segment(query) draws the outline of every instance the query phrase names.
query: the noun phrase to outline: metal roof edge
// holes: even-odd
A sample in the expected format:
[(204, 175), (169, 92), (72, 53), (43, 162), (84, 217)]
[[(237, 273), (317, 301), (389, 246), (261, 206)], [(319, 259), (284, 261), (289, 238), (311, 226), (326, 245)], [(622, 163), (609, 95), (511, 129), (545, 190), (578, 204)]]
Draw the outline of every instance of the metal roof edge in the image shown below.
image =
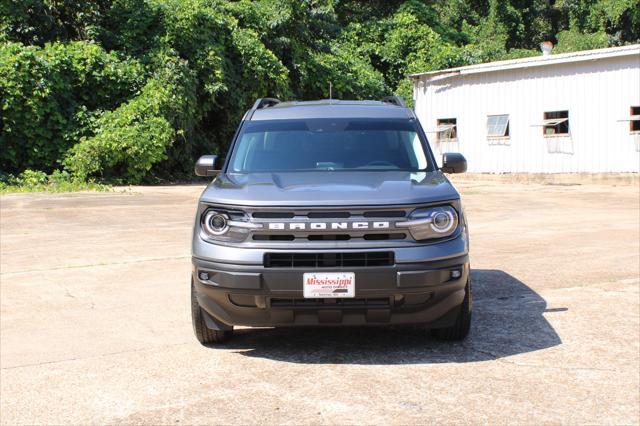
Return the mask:
[(489, 62), (454, 68), (412, 74), (407, 77), (411, 80), (419, 80), (425, 77), (429, 80), (443, 79), (461, 75), (492, 72), (521, 68), (535, 67), (566, 63), (596, 60), (635, 55), (640, 55), (640, 44), (631, 45), (601, 49), (580, 51), (558, 54), (553, 54), (545, 56), (541, 55), (511, 60)]

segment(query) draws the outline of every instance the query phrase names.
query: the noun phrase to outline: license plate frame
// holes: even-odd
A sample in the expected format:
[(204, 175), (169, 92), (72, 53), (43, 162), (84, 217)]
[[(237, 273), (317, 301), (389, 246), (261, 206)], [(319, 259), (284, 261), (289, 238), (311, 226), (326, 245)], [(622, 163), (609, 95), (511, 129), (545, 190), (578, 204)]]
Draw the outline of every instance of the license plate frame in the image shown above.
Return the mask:
[(307, 272), (303, 274), (303, 294), (304, 298), (312, 299), (323, 298), (355, 298), (355, 272)]

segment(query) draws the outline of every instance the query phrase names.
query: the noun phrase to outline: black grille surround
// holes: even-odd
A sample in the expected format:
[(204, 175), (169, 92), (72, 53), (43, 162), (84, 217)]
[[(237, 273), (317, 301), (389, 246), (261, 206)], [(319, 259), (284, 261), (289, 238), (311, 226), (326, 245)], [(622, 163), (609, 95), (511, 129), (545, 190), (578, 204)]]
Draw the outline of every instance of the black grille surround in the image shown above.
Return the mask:
[(310, 253), (265, 253), (263, 263), (266, 268), (337, 268), (344, 267), (370, 267), (391, 266), (395, 264), (394, 252), (390, 251), (372, 251), (370, 252), (332, 252)]

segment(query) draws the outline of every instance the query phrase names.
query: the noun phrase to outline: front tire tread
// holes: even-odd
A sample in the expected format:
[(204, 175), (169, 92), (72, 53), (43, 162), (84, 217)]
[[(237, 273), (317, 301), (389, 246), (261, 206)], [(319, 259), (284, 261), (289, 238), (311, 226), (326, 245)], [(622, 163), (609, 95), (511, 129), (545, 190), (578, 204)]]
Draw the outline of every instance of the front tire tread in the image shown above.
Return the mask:
[(430, 333), (433, 338), (444, 341), (457, 341), (464, 340), (468, 335), (470, 330), (472, 309), (472, 298), (470, 282), (468, 282), (465, 291), (465, 297), (460, 307), (460, 311), (453, 326), (444, 328), (432, 329)]
[(211, 329), (207, 327), (204, 315), (201, 308), (198, 303), (195, 293), (193, 282), (191, 285), (191, 304), (192, 318), (194, 333), (198, 341), (203, 345), (224, 343), (230, 340), (233, 335), (233, 330), (219, 330)]

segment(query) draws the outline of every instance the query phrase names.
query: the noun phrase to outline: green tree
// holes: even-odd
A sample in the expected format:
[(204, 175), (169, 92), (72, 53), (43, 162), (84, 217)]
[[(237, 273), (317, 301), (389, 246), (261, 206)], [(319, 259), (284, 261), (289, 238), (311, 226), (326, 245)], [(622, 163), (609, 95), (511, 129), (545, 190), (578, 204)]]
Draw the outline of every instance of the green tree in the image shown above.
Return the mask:
[(111, 0), (3, 0), (0, 4), (0, 28), (9, 40), (17, 41), (26, 44), (33, 44), (42, 46), (47, 42), (58, 41), (87, 40), (92, 38), (95, 28), (101, 24), (103, 15), (111, 8)]
[(167, 150), (173, 142), (176, 135), (184, 135), (184, 127), (190, 126), (190, 117), (193, 111), (194, 96), (192, 79), (182, 60), (175, 60), (151, 78), (138, 95), (114, 110), (107, 112), (97, 120), (95, 135), (88, 137), (82, 137), (79, 143), (71, 148), (64, 165), (77, 176), (83, 179), (97, 175), (110, 180), (136, 183), (140, 183), (155, 163), (167, 159)]
[(16, 173), (28, 168), (50, 171), (58, 166), (66, 151), (76, 143), (80, 137), (92, 131), (95, 119), (104, 111), (117, 107), (121, 102), (134, 94), (143, 83), (145, 78), (142, 66), (136, 60), (123, 60), (90, 42), (51, 43), (42, 48), (9, 42), (0, 44), (0, 101), (1, 105), (0, 128), (0, 169), (6, 172)]

